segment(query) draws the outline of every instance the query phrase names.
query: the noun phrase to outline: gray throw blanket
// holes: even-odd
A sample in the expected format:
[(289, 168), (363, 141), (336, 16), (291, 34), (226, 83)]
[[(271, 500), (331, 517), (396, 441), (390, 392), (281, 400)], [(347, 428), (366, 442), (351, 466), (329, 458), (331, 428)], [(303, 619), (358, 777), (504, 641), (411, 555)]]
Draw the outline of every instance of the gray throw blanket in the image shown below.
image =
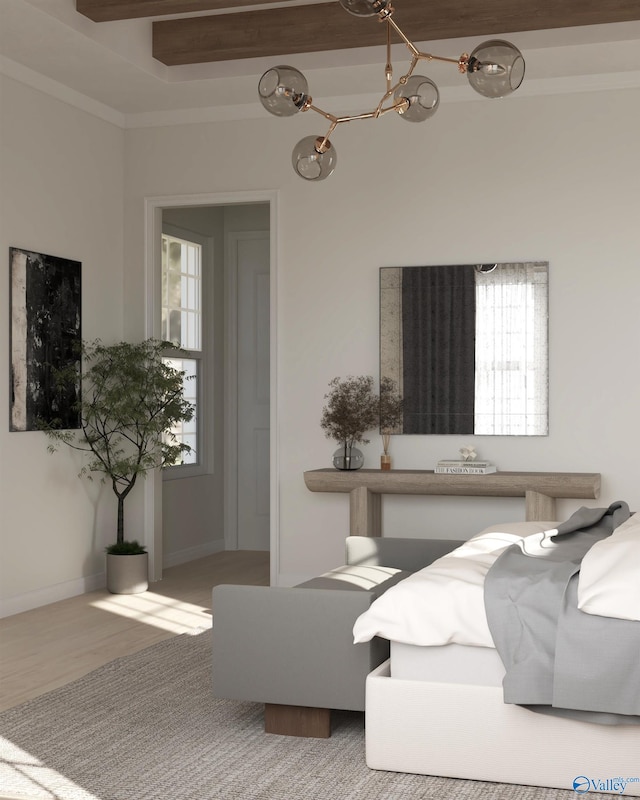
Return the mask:
[(485, 603), (489, 627), (506, 672), (503, 684), (505, 702), (526, 706), (531, 710), (605, 724), (640, 724), (640, 623), (588, 614), (577, 609), (577, 588), (581, 560), (594, 543), (609, 536), (613, 530), (630, 516), (628, 505), (620, 500), (605, 509), (581, 508), (557, 528), (558, 532), (550, 540), (555, 545), (529, 556), (518, 543), (506, 549), (488, 572), (485, 582)]

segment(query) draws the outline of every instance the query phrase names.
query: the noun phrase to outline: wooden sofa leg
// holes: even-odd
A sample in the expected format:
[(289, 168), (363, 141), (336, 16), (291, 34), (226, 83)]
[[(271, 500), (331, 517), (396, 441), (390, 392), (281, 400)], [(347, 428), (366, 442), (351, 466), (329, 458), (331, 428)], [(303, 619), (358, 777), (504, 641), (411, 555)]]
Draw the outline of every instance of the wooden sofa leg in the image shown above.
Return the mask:
[(265, 732), (282, 735), (321, 738), (329, 738), (331, 734), (331, 709), (272, 704), (266, 703), (264, 712)]

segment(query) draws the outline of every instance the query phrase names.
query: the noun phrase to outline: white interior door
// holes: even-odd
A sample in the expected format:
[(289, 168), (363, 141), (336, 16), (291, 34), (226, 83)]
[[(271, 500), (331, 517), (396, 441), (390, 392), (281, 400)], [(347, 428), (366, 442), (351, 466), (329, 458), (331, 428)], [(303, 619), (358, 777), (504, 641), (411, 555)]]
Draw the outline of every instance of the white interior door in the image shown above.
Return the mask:
[(239, 549), (270, 550), (270, 487), (269, 476), (270, 454), (270, 416), (269, 409), (270, 387), (269, 343), (270, 327), (270, 268), (269, 264), (270, 250), (269, 234), (262, 232), (236, 234), (237, 321), (237, 524)]

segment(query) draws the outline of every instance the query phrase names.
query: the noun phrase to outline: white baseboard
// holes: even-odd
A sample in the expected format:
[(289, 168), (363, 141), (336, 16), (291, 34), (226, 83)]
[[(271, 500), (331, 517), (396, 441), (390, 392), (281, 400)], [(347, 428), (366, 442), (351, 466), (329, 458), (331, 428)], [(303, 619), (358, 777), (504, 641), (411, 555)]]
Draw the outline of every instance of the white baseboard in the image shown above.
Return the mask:
[(205, 544), (189, 548), (173, 553), (165, 554), (163, 561), (163, 568), (167, 568), (175, 566), (214, 554), (225, 550), (225, 544), (224, 539), (220, 539), (205, 543)]
[[(106, 587), (106, 573), (102, 573), (42, 588), (31, 592), (0, 599), (0, 618), (7, 617), (100, 589)], [(166, 556), (164, 560), (163, 567), (175, 566), (225, 550), (224, 540), (220, 539), (199, 546), (186, 549)]]
[(0, 600), (0, 618), (2, 618), (34, 609), (43, 606), (100, 589), (106, 587), (106, 575), (105, 572), (46, 587), (33, 591)]

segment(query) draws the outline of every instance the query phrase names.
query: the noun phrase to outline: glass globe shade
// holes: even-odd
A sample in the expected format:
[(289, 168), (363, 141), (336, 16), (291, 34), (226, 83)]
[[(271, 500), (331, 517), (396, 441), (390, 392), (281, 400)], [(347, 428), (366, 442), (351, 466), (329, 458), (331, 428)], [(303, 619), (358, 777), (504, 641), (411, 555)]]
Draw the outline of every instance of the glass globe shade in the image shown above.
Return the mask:
[(406, 83), (397, 89), (394, 96), (396, 101), (404, 99), (409, 100), (409, 106), (403, 110), (398, 111), (401, 118), (409, 122), (421, 122), (433, 116), (439, 106), (439, 91), (435, 83), (429, 78), (413, 74)]
[(332, 174), (336, 166), (337, 156), (335, 149), (327, 139), (325, 144), (326, 150), (321, 153), (319, 149), (325, 141), (324, 137), (308, 136), (299, 141), (292, 152), (292, 162), (295, 172), (305, 180), (318, 181), (324, 180)]
[(480, 44), (472, 53), (467, 64), (467, 77), (472, 88), (480, 94), (489, 98), (500, 98), (509, 95), (519, 87), (524, 77), (525, 65), (523, 57), (518, 48), (505, 40), (491, 40)]
[(295, 115), (303, 107), (308, 97), (308, 86), (306, 78), (300, 71), (293, 67), (285, 65), (280, 65), (267, 70), (261, 77), (258, 86), (258, 92), (260, 100), (265, 109), (275, 116), (284, 117)]
[(340, 0), (341, 6), (347, 11), (355, 16), (366, 17), (374, 16), (386, 8), (389, 4), (391, 0)]

